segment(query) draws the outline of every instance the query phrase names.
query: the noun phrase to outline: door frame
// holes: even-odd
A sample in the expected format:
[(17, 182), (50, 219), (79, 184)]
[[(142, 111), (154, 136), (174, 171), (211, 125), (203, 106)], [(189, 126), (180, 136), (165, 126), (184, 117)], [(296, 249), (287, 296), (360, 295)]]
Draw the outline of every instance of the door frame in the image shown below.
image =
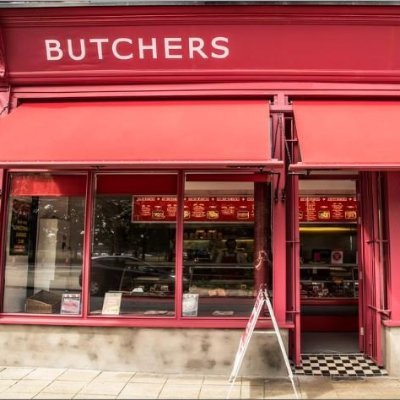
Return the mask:
[(385, 219), (385, 208), (384, 175), (379, 172), (366, 172), (360, 174), (360, 186), (359, 195), (362, 199), (360, 210), (359, 260), (360, 269), (359, 280), (360, 293), (359, 298), (360, 322), (360, 349), (379, 365), (383, 366), (382, 329), (382, 321), (388, 315), (386, 293), (387, 251), (388, 240)]

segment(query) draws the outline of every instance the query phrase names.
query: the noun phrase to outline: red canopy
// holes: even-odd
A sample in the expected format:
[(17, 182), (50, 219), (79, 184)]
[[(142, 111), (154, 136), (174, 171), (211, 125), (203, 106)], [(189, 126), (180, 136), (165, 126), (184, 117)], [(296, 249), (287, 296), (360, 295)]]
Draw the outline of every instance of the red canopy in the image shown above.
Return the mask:
[(291, 165), (291, 169), (334, 169), (377, 170), (400, 169), (400, 154), (399, 150), (400, 142), (400, 102), (388, 101), (297, 101), (293, 104), (295, 124), (300, 150), (301, 162)]
[(200, 167), (265, 166), (272, 167), (282, 164), (271, 157), (269, 110), (268, 102), (259, 100), (178, 100), (172, 101), (72, 102), (23, 104), (0, 121), (0, 166), (113, 166), (188, 166)]

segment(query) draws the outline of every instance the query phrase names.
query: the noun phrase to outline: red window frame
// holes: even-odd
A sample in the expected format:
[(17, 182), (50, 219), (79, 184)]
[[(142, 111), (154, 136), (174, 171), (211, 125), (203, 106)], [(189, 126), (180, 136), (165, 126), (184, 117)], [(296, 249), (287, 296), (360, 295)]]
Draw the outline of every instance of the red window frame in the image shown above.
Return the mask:
[[(245, 328), (247, 321), (247, 317), (224, 318), (194, 317), (181, 317), (182, 287), (181, 272), (183, 268), (183, 204), (185, 175), (183, 171), (173, 171), (166, 173), (177, 178), (172, 187), (177, 189), (178, 204), (176, 253), (182, 256), (176, 258), (176, 266), (177, 276), (175, 300), (175, 317), (164, 317), (101, 316), (88, 314), (89, 288), (90, 260), (92, 236), (94, 202), (96, 191), (96, 181), (99, 176), (108, 176), (100, 187), (102, 192), (110, 192), (112, 186), (109, 181), (119, 172), (112, 173), (108, 172), (104, 174), (86, 170), (60, 173), (59, 171), (46, 171), (47, 173), (59, 176), (61, 181), (67, 182), (67, 176), (82, 175), (86, 177), (85, 192), (86, 198), (84, 227), (85, 225), (82, 291), (82, 313), (78, 316), (10, 314), (0, 313), (0, 324), (29, 324), (52, 325), (87, 326), (170, 328)], [(267, 175), (237, 174), (220, 174), (219, 176), (201, 173), (201, 180), (208, 179), (222, 181), (253, 181), (268, 180)], [(23, 193), (28, 193), (28, 191), (20, 192), (10, 186), (9, 179), (5, 179), (6, 185), (4, 192), (7, 200), (1, 210), (2, 214), (3, 227), (2, 231), (3, 243), (6, 233), (6, 211), (10, 194)], [(149, 178), (154, 184), (159, 180), (154, 176), (160, 176), (166, 172), (161, 170), (158, 175), (154, 173), (150, 174), (142, 173), (144, 183)], [(169, 176), (167, 185), (159, 186), (158, 194), (170, 194), (172, 181)], [(273, 327), (269, 319), (264, 319), (259, 322), (259, 326), (263, 328)], [(0, 259), (1, 265), (5, 265), (5, 252), (1, 251)], [(6, 175), (14, 174), (22, 171), (9, 170)], [(75, 192), (82, 192), (82, 185)], [(25, 173), (33, 173), (38, 171), (23, 171)], [(51, 196), (51, 190), (47, 189), (47, 194)], [(40, 183), (32, 188), (40, 188)], [(69, 193), (74, 193), (73, 189), (68, 189)], [(284, 323), (283, 328), (291, 326)], [(4, 278), (4, 266), (1, 271)], [(2, 302), (4, 290), (2, 290), (1, 300)], [(53, 194), (58, 193), (53, 187)], [(59, 195), (65, 195), (59, 190)], [(135, 174), (134, 170), (128, 174)]]

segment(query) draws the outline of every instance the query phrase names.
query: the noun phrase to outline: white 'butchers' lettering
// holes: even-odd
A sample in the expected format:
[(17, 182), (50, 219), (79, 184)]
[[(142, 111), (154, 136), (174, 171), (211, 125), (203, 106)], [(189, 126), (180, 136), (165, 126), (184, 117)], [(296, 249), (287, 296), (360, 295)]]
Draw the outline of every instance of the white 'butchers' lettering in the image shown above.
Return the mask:
[(127, 60), (135, 59), (142, 60), (150, 59), (154, 60), (159, 59), (223, 59), (228, 57), (230, 53), (229, 44), (229, 38), (220, 36), (212, 38), (208, 41), (200, 37), (191, 37), (185, 38), (179, 37), (151, 38), (145, 39), (140, 37), (136, 38), (121, 37), (112, 40), (108, 38), (83, 38), (71, 39), (69, 38), (61, 40), (57, 39), (46, 39), (44, 42), (45, 46), (46, 58), (49, 61), (71, 60), (76, 62), (85, 60), (90, 57), (100, 60), (108, 59)]

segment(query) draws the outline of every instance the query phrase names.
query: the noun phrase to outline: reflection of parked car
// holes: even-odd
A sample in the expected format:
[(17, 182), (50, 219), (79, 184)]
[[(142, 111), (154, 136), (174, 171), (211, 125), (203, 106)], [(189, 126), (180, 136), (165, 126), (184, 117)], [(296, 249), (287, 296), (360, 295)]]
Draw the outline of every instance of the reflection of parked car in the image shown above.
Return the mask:
[[(100, 256), (92, 258), (90, 280), (90, 289), (91, 295), (101, 295), (110, 290), (117, 290), (141, 292), (154, 292), (173, 293), (175, 289), (175, 278), (174, 265), (160, 266), (162, 265), (152, 265), (134, 257), (128, 256)], [(184, 286), (187, 286), (187, 280), (184, 278)]]

